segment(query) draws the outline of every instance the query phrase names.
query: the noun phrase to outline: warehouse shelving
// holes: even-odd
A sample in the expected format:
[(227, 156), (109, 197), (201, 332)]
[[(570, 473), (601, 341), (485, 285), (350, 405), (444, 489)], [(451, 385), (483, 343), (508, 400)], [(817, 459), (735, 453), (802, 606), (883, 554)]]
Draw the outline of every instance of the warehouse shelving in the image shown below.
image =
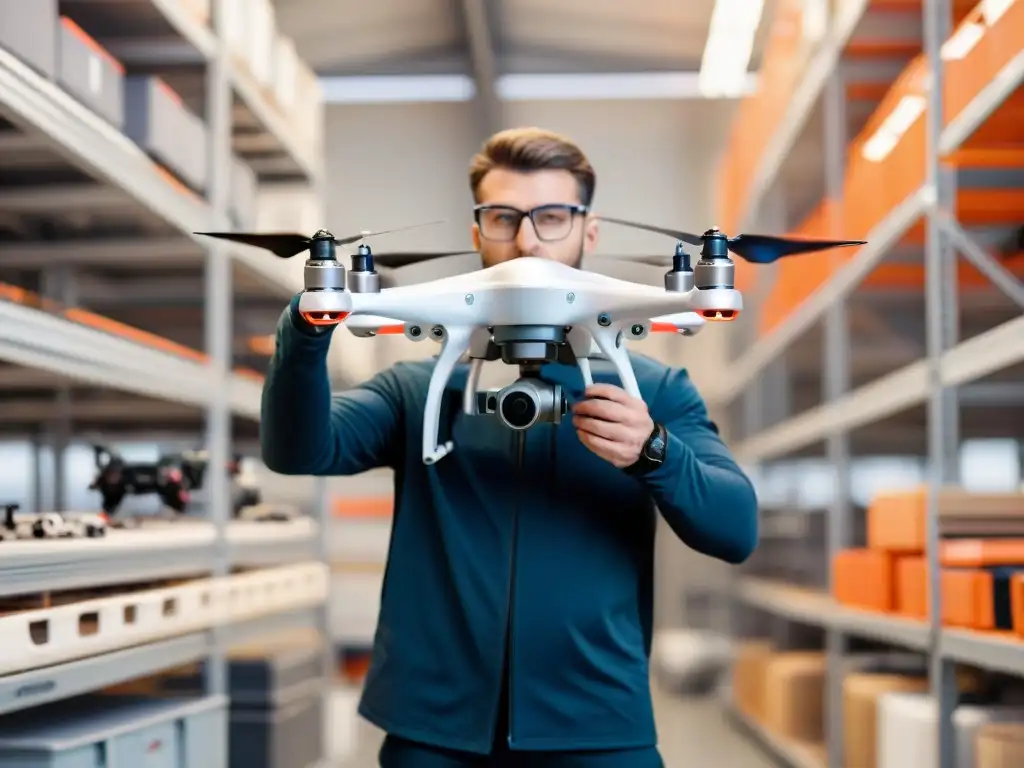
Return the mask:
[(0, 715), (93, 691), (207, 659), (215, 654), (219, 643), (231, 646), (265, 636), (269, 630), (278, 630), (289, 625), (308, 626), (315, 620), (314, 608), (298, 606), (274, 615), (269, 623), (266, 617), (255, 617), (224, 626), (216, 641), (209, 632), (195, 632), (40, 668), (28, 670), (0, 677)]
[[(154, 580), (207, 575), (214, 570), (216, 534), (215, 526), (205, 521), (198, 521), (150, 530), (109, 530), (103, 539), (49, 540), (27, 541), (0, 551), (0, 596), (20, 595), (31, 592), (68, 590)], [(316, 522), (307, 518), (297, 518), (291, 521), (268, 523), (232, 521), (226, 535), (232, 567), (252, 567), (302, 561), (316, 557), (314, 545), (319, 527)]]
[[(203, 239), (194, 232), (233, 228), (232, 162), (239, 158), (253, 171), (260, 190), (301, 186), (320, 202), (323, 159), (316, 88), (308, 89), (297, 106), (285, 108), (230, 47), (228, 2), (211, 0), (208, 15), (194, 12), (203, 3), (154, 0), (138, 2), (62, 0), (60, 10), (130, 72), (158, 75), (205, 124), (209, 175), (204, 192), (188, 188), (115, 127), (42, 72), (0, 46), (0, 211), (14, 235), (0, 238), (0, 265), (8, 275), (96, 272), (124, 278), (186, 274), (204, 276), (196, 322), (206, 321), (204, 352), (161, 338), (159, 326), (140, 330), (95, 314), (69, 297), (40, 294), (32, 284), (0, 285), (0, 387), (65, 392), (70, 386), (126, 393), (137, 397), (102, 403), (119, 418), (136, 406), (141, 423), (152, 400), (173, 404), (160, 427), (198, 411), (206, 414), (206, 445), (211, 466), (228, 465), (232, 417), (252, 423), (259, 419), (261, 376), (233, 369), (232, 314), (235, 282), (259, 286), (278, 315), (289, 297), (302, 288), (302, 261), (283, 262), (256, 250)], [(270, 583), (289, 568), (315, 568), (327, 558), (320, 544), (324, 503), (316, 504), (317, 520), (259, 523), (230, 520), (230, 490), (226, 473), (210, 472), (207, 481), (207, 519), (160, 532), (111, 530), (105, 539), (17, 542), (0, 550), (0, 592), (5, 598), (39, 592), (113, 587), (151, 580), (188, 579), (169, 590), (269, 579), (263, 608), (235, 604), (260, 587), (239, 586), (212, 608), (204, 604), (189, 630), (153, 628), (130, 647), (109, 649), (4, 675), (0, 681), (0, 712), (7, 712), (98, 688), (205, 658), (209, 691), (226, 691), (225, 650), (230, 644), (282, 623), (290, 614), (326, 629), (326, 598), (316, 590), (276, 604), (268, 595), (287, 596), (290, 582)], [(29, 400), (22, 413), (6, 412), (12, 422), (43, 414)], [(17, 615), (0, 617), (0, 631), (13, 632)], [(325, 667), (325, 690), (332, 676), (331, 667)]]
[[(1003, 418), (957, 418), (961, 409), (976, 407), (967, 387), (987, 381), (990, 401), (1000, 385), (1019, 386), (1024, 360), (1024, 267), (1012, 241), (1024, 223), (1024, 146), (1019, 129), (1024, 86), (1024, 53), (1020, 45), (1024, 3), (927, 0), (919, 4), (853, 0), (833, 4), (827, 33), (818, 41), (799, 40), (802, 3), (784, 1), (764, 67), (762, 91), (742, 105), (721, 174), (720, 219), (733, 232), (775, 226), (801, 235), (866, 239), (867, 245), (825, 257), (797, 257), (774, 267), (769, 281), (740, 264), (736, 276), (752, 300), (743, 322), (754, 322), (752, 341), (706, 394), (711, 405), (742, 414), (734, 443), (737, 456), (752, 470), (794, 456), (826, 456), (838, 488), (826, 525), (829, 560), (849, 543), (853, 447), (900, 452), (901, 431), (913, 433), (927, 460), (927, 544), (929, 616), (942, 616), (938, 555), (938, 493), (943, 486), (958, 483), (955, 458), (962, 435), (1020, 437), (1020, 410), (1006, 400)], [(843, 764), (842, 664), (850, 639), (859, 638), (928, 655), (931, 689), (939, 706), (939, 768), (952, 766), (953, 664), (958, 663), (1024, 677), (1024, 639), (1007, 633), (966, 630), (841, 605), (828, 593), (742, 576), (730, 580), (730, 600), (790, 622), (825, 629), (828, 670), (825, 695), (829, 767)], [(904, 349), (887, 369), (877, 363), (869, 376), (854, 367), (851, 350), (871, 343), (851, 338), (851, 321), (870, 296), (886, 298), (871, 307), (883, 316), (889, 307), (922, 308), (924, 349)], [(779, 398), (777, 372), (821, 325), (821, 357), (815, 373), (822, 396), (819, 404), (792, 407)], [(769, 747), (784, 763), (803, 765), (801, 756)]]

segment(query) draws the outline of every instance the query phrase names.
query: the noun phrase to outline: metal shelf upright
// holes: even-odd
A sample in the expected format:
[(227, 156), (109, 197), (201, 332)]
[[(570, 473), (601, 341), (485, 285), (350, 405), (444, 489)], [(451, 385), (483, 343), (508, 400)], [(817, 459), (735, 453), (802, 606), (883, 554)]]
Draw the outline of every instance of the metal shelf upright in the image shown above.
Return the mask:
[[(916, 406), (925, 406), (927, 475), (926, 534), (930, 620), (923, 621), (853, 609), (836, 603), (829, 593), (743, 576), (730, 578), (732, 633), (739, 636), (741, 611), (756, 608), (782, 621), (824, 628), (827, 671), (824, 702), (829, 768), (843, 765), (842, 669), (851, 638), (866, 639), (923, 653), (928, 657), (929, 686), (937, 707), (939, 768), (953, 768), (956, 753), (952, 714), (958, 698), (954, 667), (957, 662), (1024, 678), (1024, 639), (943, 627), (939, 553), (940, 538), (938, 500), (941, 487), (959, 482), (960, 387), (1024, 363), (1024, 286), (958, 222), (958, 170), (950, 159), (1024, 82), (1024, 49), (1011, 56), (995, 78), (954, 115), (946, 102), (948, 57), (943, 48), (952, 36), (953, 0), (923, 0), (921, 8), (925, 67), (925, 176), (921, 185), (882, 218), (854, 258), (840, 262), (821, 286), (737, 359), (719, 389), (708, 393), (709, 404), (722, 408), (743, 403), (736, 453), (742, 464), (755, 473), (767, 463), (822, 445), (837, 486), (826, 525), (828, 561), (852, 543), (852, 433)], [(854, 387), (849, 296), (919, 221), (924, 224), (924, 355), (894, 371)], [(825, 198), (836, 202), (846, 194), (848, 151), (851, 144), (845, 112), (847, 87), (837, 50), (871, 3), (853, 1), (831, 17), (831, 29), (795, 91), (782, 126), (768, 143), (741, 216), (743, 228), (759, 218), (771, 188), (817, 100), (821, 99), (824, 136)], [(820, 321), (823, 325), (820, 405), (790, 414), (769, 371), (784, 365), (783, 356), (804, 333)], [(958, 253), (1022, 311), (964, 340), (959, 338), (961, 291)], [(768, 734), (759, 735), (783, 764), (807, 766), (808, 756)], [(843, 205), (832, 205), (827, 227), (832, 237), (846, 238)]]
[[(207, 413), (206, 443), (211, 467), (226, 467), (231, 459), (231, 414), (228, 395), (232, 363), (232, 272), (229, 251), (219, 243), (211, 243), (207, 248), (205, 279), (205, 324), (206, 346), (213, 379)], [(208, 101), (210, 186), (209, 199), (210, 217), (218, 229), (229, 229), (228, 211), (231, 168), (232, 135), (231, 114), (232, 95), (225, 27), (227, 17), (224, 0), (214, 0), (211, 4), (213, 30), (216, 37), (215, 48), (207, 64), (207, 97)], [(209, 507), (216, 532), (215, 554), (213, 575), (217, 577), (229, 575), (231, 565), (227, 539), (231, 493), (227, 473), (211, 472), (209, 479)], [(223, 634), (219, 626), (212, 631), (211, 656), (205, 668), (208, 694), (219, 695), (227, 694), (227, 675)]]

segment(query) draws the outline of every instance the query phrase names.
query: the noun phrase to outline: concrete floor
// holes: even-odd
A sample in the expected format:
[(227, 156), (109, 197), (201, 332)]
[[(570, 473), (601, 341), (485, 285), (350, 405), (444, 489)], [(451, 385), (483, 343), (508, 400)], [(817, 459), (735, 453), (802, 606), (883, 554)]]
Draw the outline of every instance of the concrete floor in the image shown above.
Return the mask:
[[(727, 766), (731, 768), (772, 768), (775, 764), (756, 747), (737, 733), (724, 717), (717, 699), (690, 700), (655, 690), (655, 703), (660, 739), (660, 747), (666, 768), (709, 768), (713, 766)], [(354, 715), (358, 691), (339, 691), (331, 717), (335, 759), (330, 768), (377, 768), (377, 753), (382, 738), (380, 732)]]

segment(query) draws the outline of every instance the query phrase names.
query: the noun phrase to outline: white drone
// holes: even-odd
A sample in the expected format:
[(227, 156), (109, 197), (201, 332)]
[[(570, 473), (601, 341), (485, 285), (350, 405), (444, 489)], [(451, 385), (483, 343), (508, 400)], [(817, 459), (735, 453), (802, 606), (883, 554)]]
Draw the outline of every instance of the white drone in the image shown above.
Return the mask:
[[(613, 365), (625, 391), (635, 397), (641, 396), (624, 341), (645, 339), (649, 333), (669, 331), (692, 337), (709, 321), (733, 321), (743, 309), (742, 296), (734, 287), (734, 267), (729, 250), (754, 263), (770, 263), (783, 256), (863, 243), (859, 241), (813, 241), (754, 235), (728, 238), (715, 228), (700, 236), (603, 216), (605, 221), (661, 233), (679, 241), (662, 289), (582, 270), (551, 260), (533, 257), (517, 258), (488, 268), (411, 285), (383, 288), (374, 261), (411, 261), (457, 255), (465, 251), (428, 254), (373, 254), (365, 244), (359, 246), (348, 271), (337, 259), (336, 248), (385, 232), (365, 232), (341, 239), (322, 229), (310, 238), (295, 234), (195, 233), (261, 247), (286, 259), (308, 250), (299, 313), (316, 326), (343, 324), (355, 335), (366, 337), (399, 333), (416, 342), (429, 338), (442, 345), (429, 385), (425, 408), (422, 457), (425, 464), (434, 464), (453, 451), (453, 442), (439, 443), (442, 396), (455, 367), (467, 354), (471, 365), (462, 403), (466, 414), (496, 413), (509, 428), (522, 430), (542, 422), (559, 423), (567, 408), (561, 388), (539, 379), (540, 366), (551, 361), (577, 365), (587, 386), (593, 382), (589, 359), (600, 354)], [(483, 362), (498, 359), (521, 368), (518, 381), (494, 393), (479, 393), (478, 385)], [(692, 266), (682, 244), (702, 245), (699, 262)]]

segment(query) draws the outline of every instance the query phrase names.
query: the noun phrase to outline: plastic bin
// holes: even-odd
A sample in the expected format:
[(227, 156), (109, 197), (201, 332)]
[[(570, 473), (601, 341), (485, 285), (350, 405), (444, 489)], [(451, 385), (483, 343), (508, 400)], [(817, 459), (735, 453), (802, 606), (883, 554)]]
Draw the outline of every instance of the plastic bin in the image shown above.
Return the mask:
[[(325, 752), (324, 713), (323, 645), (303, 633), (296, 633), (232, 649), (228, 653), (228, 684), (230, 703), (228, 734), (230, 768), (306, 768), (322, 760)], [(162, 690), (155, 695), (193, 695), (203, 683), (201, 664), (194, 672), (164, 678)]]
[(57, 66), (57, 41), (55, 33), (59, 15), (57, 0), (0, 0), (0, 47), (12, 53), (25, 63), (47, 78), (54, 78)]
[(135, 697), (86, 696), (28, 710), (0, 719), (0, 765), (21, 768), (227, 768), (227, 698), (222, 696), (181, 699), (150, 699)]
[(156, 76), (129, 76), (125, 83), (126, 112), (125, 133), (157, 162), (195, 191), (205, 191), (208, 178), (207, 129), (203, 121), (186, 107), (180, 97)]
[(68, 17), (61, 17), (57, 40), (57, 82), (70, 94), (120, 130), (124, 125), (124, 67)]

